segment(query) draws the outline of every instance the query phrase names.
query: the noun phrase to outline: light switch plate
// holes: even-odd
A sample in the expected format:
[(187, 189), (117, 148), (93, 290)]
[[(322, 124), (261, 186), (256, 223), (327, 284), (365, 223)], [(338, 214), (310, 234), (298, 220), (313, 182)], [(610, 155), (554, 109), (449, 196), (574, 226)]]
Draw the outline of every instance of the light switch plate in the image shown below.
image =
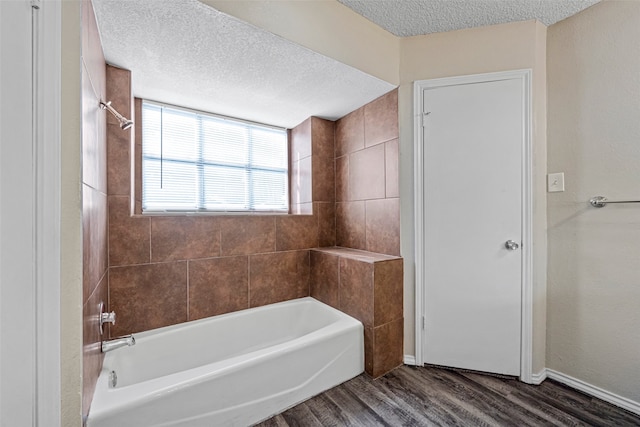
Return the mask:
[(564, 173), (553, 173), (548, 175), (548, 192), (561, 192), (565, 191), (564, 182)]

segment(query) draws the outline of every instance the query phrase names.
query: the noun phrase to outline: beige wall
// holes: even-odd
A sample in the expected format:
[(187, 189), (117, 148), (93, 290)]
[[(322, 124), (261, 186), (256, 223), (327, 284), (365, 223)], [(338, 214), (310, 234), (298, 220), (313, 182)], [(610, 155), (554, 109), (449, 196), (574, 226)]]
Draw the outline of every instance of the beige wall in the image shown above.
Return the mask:
[(593, 196), (603, 195), (613, 200), (640, 199), (640, 24), (640, 1), (605, 1), (575, 16), (550, 27), (548, 33), (549, 152), (548, 157), (549, 172), (565, 172), (566, 192), (548, 194), (549, 248), (547, 362), (548, 367), (640, 403), (640, 276), (638, 266), (640, 250), (640, 211), (638, 205), (610, 205), (601, 209), (589, 207), (586, 202)]
[(332, 58), (393, 84), (398, 84), (399, 57), (399, 38), (384, 30), (340, 3), (332, 0), (272, 0), (266, 1), (244, 0), (199, 0), (218, 10), (243, 20), (324, 55)]
[(400, 134), (400, 188), (401, 210), (401, 253), (405, 260), (405, 354), (414, 354), (415, 340), (415, 318), (414, 279), (415, 261), (413, 256), (414, 240), (413, 167), (413, 82), (418, 80), (519, 69), (533, 69), (533, 101), (534, 123), (533, 135), (534, 157), (534, 346), (533, 371), (538, 372), (544, 368), (546, 319), (545, 310), (546, 263), (546, 209), (545, 186), (546, 164), (546, 127), (545, 64), (544, 60), (546, 27), (534, 20), (402, 39), (401, 46), (399, 108)]
[(546, 194), (545, 190), (546, 162), (546, 26), (534, 21), (523, 22), (407, 38), (398, 38), (376, 27), (349, 9), (335, 2), (318, 0), (265, 2), (210, 0), (200, 0), (224, 12), (235, 16), (394, 84), (399, 84), (399, 115), (400, 131), (399, 148), (401, 216), (401, 253), (405, 260), (405, 293), (404, 297), (405, 341), (405, 354), (413, 355), (415, 343), (414, 257), (413, 194), (413, 81), (424, 79), (527, 68), (533, 69), (534, 137), (534, 264), (534, 373), (544, 369), (546, 329)]
[(61, 323), (60, 327), (61, 335), (61, 425), (72, 427), (81, 425), (82, 356), (82, 302), (83, 297), (82, 274), (82, 217), (81, 188), (81, 28), (81, 9), (80, 2), (64, 1), (62, 5), (61, 102), (61, 226), (60, 234), (61, 238)]
[[(614, 205), (598, 210), (586, 206), (587, 199), (600, 193), (613, 199), (638, 198), (640, 107), (640, 1), (607, 0), (548, 29), (541, 24), (531, 21), (401, 39), (386, 32), (334, 1), (272, 1), (259, 3), (246, 1), (201, 0), (217, 8), (399, 86), (400, 153), (401, 251), (405, 259), (405, 354), (414, 354), (413, 164), (412, 81), (425, 79), (532, 67), (534, 79), (534, 171), (535, 175), (534, 372), (546, 366), (640, 402), (638, 355), (640, 351), (640, 312), (637, 308), (640, 292), (635, 258), (640, 251), (640, 228), (636, 205)], [(62, 99), (62, 291), (61, 295), (62, 401), (62, 425), (80, 425), (81, 399), (82, 291), (80, 135), (80, 2), (63, 2)], [(566, 193), (544, 194), (547, 159), (550, 172), (566, 172)], [(546, 308), (546, 218), (549, 224), (548, 314)], [(548, 157), (546, 149), (546, 60), (548, 60)]]
[(536, 21), (534, 54), (535, 60), (533, 79), (533, 157), (532, 161), (533, 181), (533, 287), (532, 291), (533, 307), (533, 346), (532, 373), (540, 373), (546, 366), (547, 296), (547, 205), (546, 194), (547, 190), (546, 179), (548, 170), (547, 163), (547, 64), (546, 60), (547, 42), (547, 27)]
[[(412, 82), (416, 80), (479, 73), (527, 68), (533, 69), (535, 195), (535, 247), (534, 298), (535, 304), (534, 351), (534, 372), (543, 369), (545, 356), (546, 204), (544, 181), (546, 171), (545, 28), (542, 24), (531, 21), (401, 39), (387, 33), (335, 1), (294, 1), (264, 2), (201, 0), (221, 10), (394, 84), (399, 84), (399, 146), (402, 252), (405, 259), (404, 311), (405, 325), (405, 354), (414, 354), (414, 334), (413, 183), (413, 153)], [(80, 365), (79, 358), (80, 351), (81, 285), (80, 185), (79, 84), (79, 8), (75, 2), (65, 2), (63, 76), (65, 111), (64, 124), (67, 131), (63, 156), (67, 162), (63, 182), (64, 224), (63, 269), (63, 295), (62, 308), (69, 327), (63, 329), (63, 349), (69, 349), (63, 363), (65, 407), (69, 414), (79, 414)], [(64, 425), (74, 425), (75, 420)]]
[[(638, 355), (640, 351), (640, 316), (636, 301), (640, 300), (636, 259), (640, 249), (640, 228), (636, 205), (614, 205), (598, 210), (586, 206), (587, 199), (600, 193), (613, 199), (638, 198), (640, 107), (640, 2), (608, 0), (551, 27), (548, 31), (542, 24), (531, 21), (402, 39), (383, 31), (335, 1), (312, 1), (249, 2), (243, 1), (201, 0), (224, 11), (389, 82), (399, 85), (401, 235), (401, 252), (405, 260), (405, 354), (414, 354), (413, 163), (412, 81), (424, 79), (525, 68), (533, 68), (535, 209), (534, 372), (546, 366), (640, 402)], [(61, 294), (62, 424), (68, 426), (80, 425), (81, 400), (82, 292), (80, 136), (80, 2), (63, 2), (62, 99), (62, 290)], [(545, 195), (546, 160), (551, 172), (565, 172), (567, 192)], [(547, 202), (549, 229), (548, 315), (545, 310)], [(546, 156), (546, 91), (545, 58), (548, 62), (549, 152)]]

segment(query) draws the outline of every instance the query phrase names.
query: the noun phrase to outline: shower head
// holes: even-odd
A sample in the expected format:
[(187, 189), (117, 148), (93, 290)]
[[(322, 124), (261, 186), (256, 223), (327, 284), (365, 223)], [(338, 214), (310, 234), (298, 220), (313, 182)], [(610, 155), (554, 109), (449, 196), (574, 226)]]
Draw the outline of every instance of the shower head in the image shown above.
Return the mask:
[(134, 123), (133, 121), (126, 118), (116, 111), (111, 105), (111, 101), (105, 103), (104, 101), (100, 100), (100, 105), (101, 109), (110, 111), (118, 121), (121, 128), (123, 130), (129, 129)]
[(132, 120), (129, 120), (125, 119), (124, 121), (120, 121), (120, 126), (122, 130), (125, 130), (130, 128), (134, 123)]

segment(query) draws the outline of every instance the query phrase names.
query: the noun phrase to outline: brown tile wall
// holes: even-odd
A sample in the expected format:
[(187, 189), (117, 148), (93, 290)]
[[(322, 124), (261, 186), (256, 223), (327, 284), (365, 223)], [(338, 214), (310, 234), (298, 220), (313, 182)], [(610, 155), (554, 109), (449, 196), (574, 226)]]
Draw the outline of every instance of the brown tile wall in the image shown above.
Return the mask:
[(310, 282), (311, 296), (348, 314), (362, 322), (365, 328), (365, 371), (375, 379), (403, 363), (403, 260), (398, 257), (345, 248), (318, 248), (311, 251), (311, 274)]
[(101, 46), (92, 4), (89, 0), (83, 0), (81, 7), (82, 11), (82, 77), (81, 81), (82, 89), (82, 232), (83, 240), (83, 371), (82, 414), (85, 418), (89, 410), (97, 379), (102, 368), (103, 356), (100, 349), (101, 338), (97, 321), (98, 315), (98, 306), (101, 301), (107, 304), (107, 263), (107, 186), (106, 163), (106, 113), (99, 108), (99, 102), (106, 94), (105, 62)]
[(109, 122), (107, 136), (109, 148), (107, 152), (108, 187), (109, 295), (110, 308), (118, 314), (118, 323), (110, 330), (113, 337), (309, 295), (309, 248), (335, 245), (334, 138), (334, 122), (312, 117), (290, 131), (292, 212), (300, 215), (166, 216), (141, 216), (141, 180), (140, 169), (141, 159), (140, 100), (131, 101), (131, 72), (107, 65), (107, 95), (116, 109), (127, 117), (135, 117), (134, 131), (122, 131), (115, 122)]
[[(312, 117), (290, 131), (291, 166), (291, 215), (177, 216), (141, 216), (141, 159), (140, 100), (131, 98), (131, 75), (129, 71), (107, 65), (107, 95), (117, 110), (127, 117), (135, 117), (134, 131), (122, 131), (114, 120), (109, 119), (107, 127), (108, 251), (108, 292), (110, 308), (118, 313), (118, 323), (110, 329), (112, 337), (286, 300), (311, 295), (358, 318), (365, 324), (366, 364), (369, 375), (379, 376), (402, 362), (402, 261), (399, 257), (399, 226), (397, 116), (397, 92), (393, 91), (343, 118), (336, 123)], [(336, 245), (379, 252), (375, 254), (344, 248), (309, 250), (320, 247), (332, 247)]]
[[(335, 197), (336, 245), (343, 248), (311, 251), (311, 295), (347, 313), (361, 321), (365, 327), (365, 371), (373, 377), (377, 377), (400, 365), (403, 359), (403, 336), (402, 259), (397, 258), (400, 254), (400, 237), (398, 167), (398, 100), (397, 89), (388, 93), (342, 118), (336, 122), (335, 161)], [(395, 257), (386, 257), (377, 254), (387, 254)]]
[(398, 102), (397, 89), (388, 93), (342, 118), (336, 122), (335, 164), (336, 218), (336, 245), (340, 246), (399, 256), (400, 252), (398, 169)]

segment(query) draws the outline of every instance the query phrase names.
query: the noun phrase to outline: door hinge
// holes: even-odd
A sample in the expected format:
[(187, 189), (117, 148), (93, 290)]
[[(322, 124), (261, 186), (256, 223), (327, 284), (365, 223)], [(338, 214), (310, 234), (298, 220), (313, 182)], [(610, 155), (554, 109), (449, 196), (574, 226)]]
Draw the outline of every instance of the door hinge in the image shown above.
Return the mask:
[(425, 318), (426, 317), (422, 316), (422, 330), (425, 330)]
[(426, 120), (429, 114), (430, 116), (431, 112), (424, 112), (421, 117), (422, 123), (423, 128), (426, 124)]

